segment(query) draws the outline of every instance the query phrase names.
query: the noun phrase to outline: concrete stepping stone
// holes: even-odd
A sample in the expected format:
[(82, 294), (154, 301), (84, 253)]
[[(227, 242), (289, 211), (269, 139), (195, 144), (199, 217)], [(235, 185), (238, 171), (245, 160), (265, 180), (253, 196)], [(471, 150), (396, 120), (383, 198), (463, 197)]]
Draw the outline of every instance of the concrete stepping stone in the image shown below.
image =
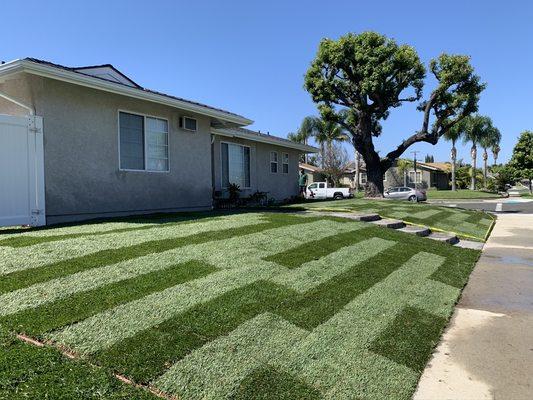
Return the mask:
[(393, 229), (398, 229), (406, 227), (404, 222), (400, 220), (390, 219), (382, 219), (370, 222), (376, 225)]
[(416, 226), (412, 225), (408, 225), (403, 228), (397, 230), (399, 230), (399, 231), (423, 237), (425, 237), (431, 234), (431, 230), (427, 227)]
[(376, 221), (381, 219), (381, 217), (376, 213), (357, 214), (351, 213), (328, 213), (327, 215), (341, 218), (345, 218), (357, 221), (366, 222)]
[(436, 232), (432, 232), (431, 234), (427, 236), (428, 238), (439, 241), (445, 242), (451, 244), (455, 244), (459, 242), (459, 240), (456, 235), (450, 233)]
[(465, 248), (477, 250), (482, 250), (484, 245), (484, 243), (480, 242), (465, 240), (460, 240), (459, 242), (455, 244), (455, 246), (463, 248)]

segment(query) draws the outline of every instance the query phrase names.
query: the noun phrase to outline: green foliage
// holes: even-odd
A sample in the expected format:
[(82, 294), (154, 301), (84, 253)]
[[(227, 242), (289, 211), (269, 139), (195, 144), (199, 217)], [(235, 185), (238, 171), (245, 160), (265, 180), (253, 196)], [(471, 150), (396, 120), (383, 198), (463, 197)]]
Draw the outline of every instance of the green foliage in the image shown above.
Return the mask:
[(424, 162), (427, 163), (431, 163), (435, 162), (434, 160), (434, 156), (432, 155), (427, 154), (425, 157), (425, 158)]
[(499, 191), (506, 191), (506, 185), (515, 184), (514, 170), (506, 164), (502, 166), (496, 166), (492, 168), (492, 172), (495, 176), (494, 183), (494, 190)]
[(531, 192), (531, 181), (533, 178), (533, 131), (523, 131), (520, 136), (517, 143), (514, 147), (512, 157), (508, 165), (515, 179), (528, 179), (530, 192)]
[[(319, 46), (318, 52), (305, 76), (305, 87), (310, 93), (314, 101), (319, 104), (319, 110), (327, 120), (346, 119), (350, 126), (355, 126), (360, 118), (359, 112), (368, 107), (368, 100), (375, 102), (372, 133), (377, 136), (382, 131), (378, 120), (387, 118), (390, 108), (398, 107), (405, 101), (415, 101), (421, 98), (425, 69), (416, 52), (411, 46), (404, 45), (400, 46), (393, 40), (374, 32), (365, 32), (358, 35), (350, 33), (337, 40), (323, 39)], [(335, 105), (345, 107), (348, 111), (344, 117), (334, 109)], [(403, 91), (410, 89), (413, 93), (405, 100), (400, 97)]]
[(231, 183), (228, 188), (230, 201), (231, 200), (236, 200), (239, 198), (241, 190), (239, 185), (235, 184), (236, 183)]
[(493, 127), (491, 119), (488, 117), (477, 114), (467, 117), (463, 122), (464, 129), (463, 138), (463, 142), (466, 143), (471, 142), (474, 146), (483, 142), (481, 141), (486, 141), (488, 136), (493, 132), (495, 128)]

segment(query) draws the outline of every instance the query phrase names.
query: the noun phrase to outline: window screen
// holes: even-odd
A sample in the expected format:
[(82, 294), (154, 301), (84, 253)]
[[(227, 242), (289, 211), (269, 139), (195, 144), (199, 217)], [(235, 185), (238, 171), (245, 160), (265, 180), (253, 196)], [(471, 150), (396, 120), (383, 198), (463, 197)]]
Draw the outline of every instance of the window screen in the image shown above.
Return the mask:
[(120, 169), (144, 170), (145, 166), (144, 161), (144, 117), (142, 116), (121, 112), (119, 116), (120, 128)]

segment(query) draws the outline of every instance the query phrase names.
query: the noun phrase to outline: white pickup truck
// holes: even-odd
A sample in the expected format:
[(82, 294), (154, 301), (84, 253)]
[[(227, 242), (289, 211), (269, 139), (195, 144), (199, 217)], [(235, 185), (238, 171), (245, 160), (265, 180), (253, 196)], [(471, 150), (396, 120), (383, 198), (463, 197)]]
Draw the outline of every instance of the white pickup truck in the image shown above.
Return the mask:
[(315, 182), (307, 186), (305, 195), (306, 199), (332, 199), (336, 200), (354, 197), (349, 188), (342, 188), (330, 187), (327, 182)]

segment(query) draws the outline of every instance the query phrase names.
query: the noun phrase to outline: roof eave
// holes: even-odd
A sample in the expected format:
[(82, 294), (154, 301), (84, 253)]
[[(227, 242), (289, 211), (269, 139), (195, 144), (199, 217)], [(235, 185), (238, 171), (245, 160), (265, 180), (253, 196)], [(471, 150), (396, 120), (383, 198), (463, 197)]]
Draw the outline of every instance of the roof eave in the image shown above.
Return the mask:
[(291, 148), (299, 151), (303, 153), (316, 153), (320, 150), (312, 146), (307, 145), (294, 142), (282, 142), (275, 138), (270, 138), (268, 137), (251, 134), (230, 129), (223, 129), (211, 128), (211, 132), (216, 135), (243, 139), (257, 142), (270, 144), (282, 147)]
[(0, 77), (22, 72), (28, 73), (100, 90), (161, 104), (204, 115), (235, 124), (243, 126), (252, 124), (254, 121), (237, 115), (233, 115), (209, 108), (170, 98), (166, 96), (154, 93), (142, 91), (137, 88), (127, 86), (116, 83), (110, 82), (86, 75), (31, 62), (26, 60), (16, 60), (0, 65)]

